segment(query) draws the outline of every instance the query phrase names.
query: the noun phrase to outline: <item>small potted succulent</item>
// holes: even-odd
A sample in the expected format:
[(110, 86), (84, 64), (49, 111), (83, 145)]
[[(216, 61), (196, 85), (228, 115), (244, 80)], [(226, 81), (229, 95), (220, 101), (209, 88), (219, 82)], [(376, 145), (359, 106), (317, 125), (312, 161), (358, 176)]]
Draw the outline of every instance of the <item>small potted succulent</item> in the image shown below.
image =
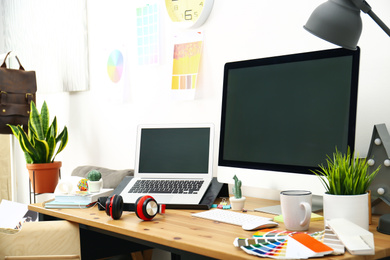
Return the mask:
[(101, 174), (98, 170), (91, 170), (88, 174), (87, 176), (88, 180), (88, 191), (91, 193), (95, 193), (100, 192), (103, 186), (103, 182)]
[(243, 210), (246, 198), (242, 196), (241, 188), (242, 184), (241, 179), (240, 181), (236, 175), (235, 174), (233, 178), (234, 180), (234, 185), (232, 189), (233, 195), (234, 196), (230, 197), (230, 203), (233, 211), (234, 210)]

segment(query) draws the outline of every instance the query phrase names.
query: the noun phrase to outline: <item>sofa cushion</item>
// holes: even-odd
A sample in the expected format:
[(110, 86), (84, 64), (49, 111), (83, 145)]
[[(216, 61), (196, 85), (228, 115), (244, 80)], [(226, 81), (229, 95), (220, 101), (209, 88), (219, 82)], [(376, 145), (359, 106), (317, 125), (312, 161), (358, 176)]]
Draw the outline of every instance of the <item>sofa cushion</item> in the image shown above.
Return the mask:
[(89, 171), (93, 170), (97, 170), (102, 174), (103, 184), (103, 188), (116, 188), (120, 183), (123, 179), (124, 177), (129, 176), (133, 176), (135, 171), (131, 169), (117, 170), (110, 169), (96, 166), (79, 166), (72, 171), (71, 176), (77, 176), (85, 178), (87, 178)]

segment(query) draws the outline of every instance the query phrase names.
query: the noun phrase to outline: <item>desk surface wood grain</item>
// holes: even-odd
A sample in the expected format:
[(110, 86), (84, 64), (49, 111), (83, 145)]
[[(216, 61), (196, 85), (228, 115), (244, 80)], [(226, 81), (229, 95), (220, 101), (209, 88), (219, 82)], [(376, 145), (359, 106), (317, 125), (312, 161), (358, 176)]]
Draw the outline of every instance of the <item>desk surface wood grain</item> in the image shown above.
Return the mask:
[[(219, 259), (259, 259), (258, 257), (249, 255), (240, 249), (233, 246), (233, 242), (236, 237), (250, 238), (255, 231), (245, 231), (239, 226), (216, 222), (210, 220), (194, 217), (190, 214), (204, 210), (181, 210), (167, 209), (165, 214), (156, 216), (152, 221), (143, 221), (137, 218), (134, 212), (124, 212), (120, 220), (113, 220), (106, 215), (104, 211), (99, 211), (97, 206), (87, 209), (45, 209), (41, 203), (29, 205), (29, 209), (44, 214), (60, 218), (139, 239), (174, 248), (199, 254)], [(372, 224), (370, 226), (370, 231), (374, 233), (375, 245), (375, 256), (362, 256), (350, 255), (347, 251), (344, 255), (338, 256), (328, 256), (328, 259), (376, 259), (390, 256), (390, 236), (377, 232), (378, 216), (373, 216)], [(246, 205), (247, 209), (277, 205), (279, 201), (266, 200), (254, 198), (247, 198)], [(310, 227), (309, 232), (313, 232), (323, 230), (324, 226), (323, 221), (315, 221), (310, 223)], [(268, 217), (273, 217), (273, 215), (257, 212), (249, 212), (245, 214), (251, 214)], [(278, 229), (284, 229), (284, 224), (280, 223)]]

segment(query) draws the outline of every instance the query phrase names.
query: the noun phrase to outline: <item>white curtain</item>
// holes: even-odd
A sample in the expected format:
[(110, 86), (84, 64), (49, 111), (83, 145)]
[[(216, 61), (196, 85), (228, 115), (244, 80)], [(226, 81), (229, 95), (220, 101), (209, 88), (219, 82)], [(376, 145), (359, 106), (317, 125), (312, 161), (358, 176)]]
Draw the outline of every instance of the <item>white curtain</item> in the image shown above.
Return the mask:
[(88, 51), (87, 12), (87, 4), (85, 0), (0, 0), (0, 20), (2, 17), (3, 34), (0, 38), (4, 43), (3, 44), (5, 51), (13, 50), (18, 57), (26, 70), (32, 70), (36, 71), (38, 93), (49, 93), (67, 91), (81, 91), (89, 89)]

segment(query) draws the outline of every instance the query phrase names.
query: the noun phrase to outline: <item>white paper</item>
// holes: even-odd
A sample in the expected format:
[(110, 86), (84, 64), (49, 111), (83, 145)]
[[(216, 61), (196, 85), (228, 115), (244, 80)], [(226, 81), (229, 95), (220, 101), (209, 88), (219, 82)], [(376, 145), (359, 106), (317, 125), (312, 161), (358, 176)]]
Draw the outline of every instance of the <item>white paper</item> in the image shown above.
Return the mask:
[(21, 222), (25, 221), (23, 219), (28, 210), (28, 205), (10, 201), (6, 200), (3, 199), (0, 204), (0, 228), (10, 228), (15, 229), (13, 228), (19, 227), (20, 222)]

